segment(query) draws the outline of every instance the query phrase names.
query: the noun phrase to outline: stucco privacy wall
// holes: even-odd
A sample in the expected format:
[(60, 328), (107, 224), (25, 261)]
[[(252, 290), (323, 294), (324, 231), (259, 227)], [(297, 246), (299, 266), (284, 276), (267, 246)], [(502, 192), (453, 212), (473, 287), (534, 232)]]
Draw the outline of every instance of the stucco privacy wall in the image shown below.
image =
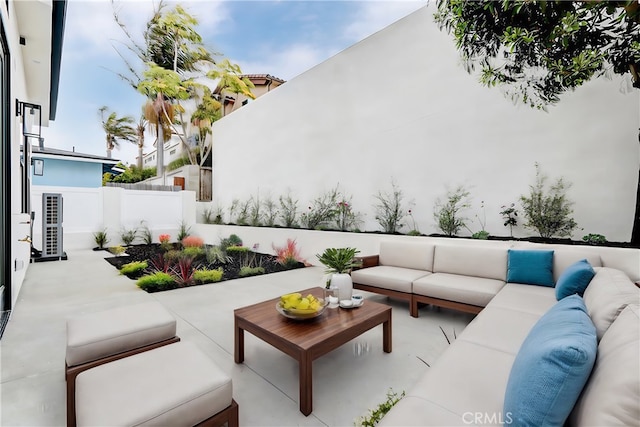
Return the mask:
[[(520, 195), (527, 194), (535, 176), (535, 161), (551, 179), (562, 177), (573, 184), (567, 195), (574, 201), (575, 219), (582, 228), (573, 235), (579, 239), (586, 233), (601, 233), (613, 242), (630, 240), (640, 160), (638, 137), (640, 90), (624, 90), (623, 80), (601, 78), (562, 96), (560, 104), (544, 112), (513, 104), (498, 88), (486, 88), (464, 70), (450, 35), (439, 31), (432, 18), (434, 6), (428, 6), (344, 51), (215, 123), (213, 201), (227, 210), (233, 199), (247, 200), (253, 195), (277, 197), (290, 189), (304, 211), (311, 200), (338, 184), (352, 199), (353, 208), (365, 214), (362, 230), (379, 230), (373, 207), (377, 191), (390, 191), (392, 178), (403, 192), (407, 202), (414, 200), (413, 213), (422, 234), (437, 232), (433, 218), (434, 202), (450, 188), (462, 184), (471, 192), (473, 208), (466, 212), (472, 232), (481, 228), (475, 215), (482, 217), (480, 202), (485, 201), (486, 230), (495, 235), (509, 235), (499, 214), (502, 205), (518, 202)], [(519, 226), (513, 232), (518, 237), (535, 234)]]
[(86, 188), (72, 187), (34, 186), (32, 190), (32, 208), (35, 213), (33, 232), (33, 240), (35, 249), (42, 249), (42, 193), (60, 193), (63, 198), (63, 249), (92, 248), (96, 246), (93, 235), (96, 232), (106, 228), (109, 239), (109, 246), (121, 244), (120, 236), (122, 231), (146, 226), (151, 230), (155, 241), (160, 234), (168, 233), (175, 237), (182, 221), (188, 226), (196, 222), (195, 192), (190, 191), (171, 192), (131, 190), (115, 187)]

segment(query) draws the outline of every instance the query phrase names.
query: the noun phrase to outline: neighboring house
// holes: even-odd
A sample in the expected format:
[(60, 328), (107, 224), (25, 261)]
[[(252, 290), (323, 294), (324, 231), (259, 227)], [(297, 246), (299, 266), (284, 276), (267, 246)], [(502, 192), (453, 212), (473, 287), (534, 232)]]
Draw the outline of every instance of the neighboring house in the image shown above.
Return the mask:
[(31, 256), (31, 247), (28, 240), (30, 225), (30, 168), (25, 166), (30, 164), (29, 151), (25, 160), (21, 156), (21, 144), (37, 145), (41, 126), (48, 126), (50, 120), (55, 120), (67, 0), (45, 1), (0, 1), (0, 236), (0, 308), (3, 320), (17, 299)]
[(119, 161), (115, 159), (100, 156), (44, 147), (40, 148), (33, 147), (31, 157), (32, 171), (32, 185), (82, 187), (96, 188), (102, 186), (102, 177), (105, 172), (115, 173), (113, 169)]

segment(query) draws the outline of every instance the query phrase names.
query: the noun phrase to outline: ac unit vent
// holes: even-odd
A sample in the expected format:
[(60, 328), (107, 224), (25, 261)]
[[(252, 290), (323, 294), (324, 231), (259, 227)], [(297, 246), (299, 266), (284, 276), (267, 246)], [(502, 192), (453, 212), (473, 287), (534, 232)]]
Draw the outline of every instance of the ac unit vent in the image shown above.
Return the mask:
[(59, 257), (64, 256), (62, 242), (63, 242), (62, 213), (62, 195), (58, 193), (43, 193), (42, 199), (43, 207), (43, 249), (42, 256)]

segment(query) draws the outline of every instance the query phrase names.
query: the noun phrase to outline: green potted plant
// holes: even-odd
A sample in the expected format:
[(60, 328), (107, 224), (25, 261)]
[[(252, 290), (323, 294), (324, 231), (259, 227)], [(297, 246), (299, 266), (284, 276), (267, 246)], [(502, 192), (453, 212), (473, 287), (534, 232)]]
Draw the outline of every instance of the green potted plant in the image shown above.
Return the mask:
[(320, 255), (316, 254), (317, 259), (326, 267), (325, 273), (332, 274), (329, 286), (338, 288), (338, 296), (339, 300), (350, 300), (352, 295), (353, 285), (350, 274), (352, 268), (360, 266), (360, 263), (354, 257), (360, 251), (354, 248), (328, 248)]

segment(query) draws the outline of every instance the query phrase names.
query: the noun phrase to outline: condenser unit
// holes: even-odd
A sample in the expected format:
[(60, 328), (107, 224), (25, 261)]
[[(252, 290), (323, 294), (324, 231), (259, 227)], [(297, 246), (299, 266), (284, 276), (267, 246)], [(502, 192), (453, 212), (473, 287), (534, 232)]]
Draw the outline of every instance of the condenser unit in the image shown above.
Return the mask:
[(63, 219), (63, 199), (61, 194), (57, 193), (43, 193), (42, 198), (42, 235), (43, 239), (42, 248), (42, 258), (55, 259), (66, 259), (66, 255), (63, 250), (63, 229), (62, 225)]

